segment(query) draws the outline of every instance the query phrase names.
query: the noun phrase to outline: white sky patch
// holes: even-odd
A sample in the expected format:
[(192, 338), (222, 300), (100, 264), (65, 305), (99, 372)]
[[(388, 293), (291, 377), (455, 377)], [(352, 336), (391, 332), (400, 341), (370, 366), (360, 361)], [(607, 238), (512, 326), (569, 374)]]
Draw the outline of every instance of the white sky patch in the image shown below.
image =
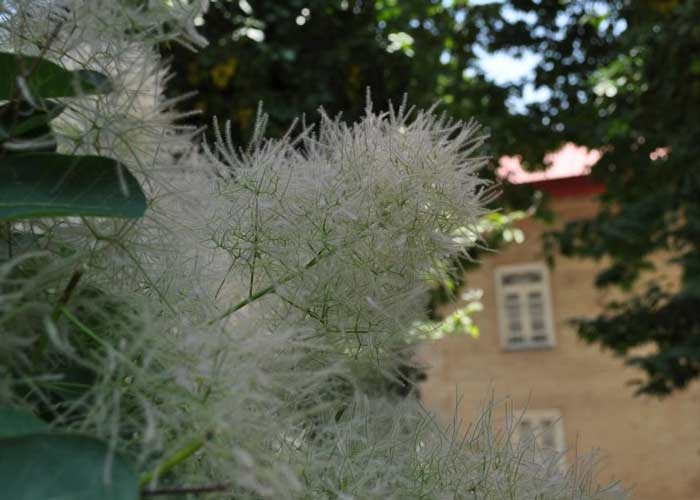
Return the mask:
[(475, 47), (475, 53), (479, 59), (478, 65), (484, 72), (489, 79), (500, 85), (516, 82), (529, 77), (533, 76), (533, 70), (541, 60), (540, 56), (531, 52), (527, 52), (521, 57), (515, 57), (503, 52), (499, 52), (491, 54), (478, 47)]
[(517, 114), (524, 114), (526, 110), (526, 105), (536, 102), (543, 102), (549, 99), (551, 95), (551, 92), (548, 88), (544, 87), (535, 88), (534, 84), (528, 83), (523, 86), (523, 96), (512, 96), (507, 99), (506, 103), (510, 111)]
[[(484, 73), (487, 79), (499, 85), (506, 85), (512, 83), (531, 80), (534, 76), (534, 70), (541, 60), (541, 56), (528, 50), (519, 58), (503, 52), (489, 53), (476, 45), (474, 52), (478, 59), (477, 65)], [(523, 96), (511, 96), (506, 103), (513, 113), (523, 113), (528, 103), (546, 101), (551, 94), (550, 90), (543, 87), (537, 88), (531, 83), (526, 83), (523, 88)], [(505, 21), (511, 23), (522, 21), (531, 26), (535, 26), (537, 19), (535, 12), (523, 12), (504, 5), (501, 12)], [(469, 5), (473, 6), (491, 4), (502, 4), (504, 0), (470, 0)], [(468, 13), (461, 9), (457, 14), (457, 23), (463, 23)], [(476, 75), (476, 68), (466, 68), (463, 73), (465, 77), (470, 78)], [(443, 52), (440, 57), (443, 64), (449, 63), (449, 53)], [(453, 7), (453, 0), (442, 0), (442, 4), (446, 7)]]

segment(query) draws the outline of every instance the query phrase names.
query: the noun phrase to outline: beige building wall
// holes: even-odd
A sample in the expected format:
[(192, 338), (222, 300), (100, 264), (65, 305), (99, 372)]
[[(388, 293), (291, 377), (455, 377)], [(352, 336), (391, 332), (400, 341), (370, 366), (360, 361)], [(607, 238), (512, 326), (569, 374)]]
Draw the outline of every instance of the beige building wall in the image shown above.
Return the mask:
[[(596, 478), (603, 484), (614, 478), (635, 489), (633, 498), (640, 500), (700, 500), (700, 383), (693, 383), (689, 389), (662, 400), (644, 396), (634, 397), (634, 387), (627, 382), (643, 375), (639, 370), (626, 367), (620, 359), (580, 340), (566, 322), (573, 317), (595, 315), (608, 298), (592, 285), (599, 264), (592, 261), (557, 258), (555, 268), (550, 271), (550, 280), (556, 345), (549, 349), (522, 351), (504, 351), (501, 346), (494, 283), (494, 271), (497, 266), (521, 263), (543, 262), (541, 236), (544, 228), (541, 223), (528, 218), (519, 225), (527, 237), (523, 244), (514, 244), (483, 260), (482, 265), (468, 276), (469, 288), (482, 288), (484, 310), (474, 316), (482, 334), (476, 339), (465, 335), (448, 337), (425, 345), (420, 358), (431, 366), (421, 392), (425, 404), (443, 418), (451, 421), (456, 408), (465, 425), (479, 414), (483, 403), (492, 394), (497, 401), (509, 400), (514, 409), (557, 409), (561, 414), (567, 448), (567, 462), (571, 463), (577, 449), (579, 454), (595, 449), (601, 450), (605, 462)], [(589, 215), (596, 209), (591, 196), (571, 196), (555, 199), (553, 207), (564, 220)]]

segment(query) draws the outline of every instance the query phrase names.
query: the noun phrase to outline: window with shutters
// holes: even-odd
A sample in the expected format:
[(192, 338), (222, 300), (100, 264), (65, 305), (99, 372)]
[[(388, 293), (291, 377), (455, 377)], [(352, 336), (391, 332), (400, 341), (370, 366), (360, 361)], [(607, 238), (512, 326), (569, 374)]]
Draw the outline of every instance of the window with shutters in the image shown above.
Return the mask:
[(563, 470), (565, 466), (564, 458), (565, 444), (563, 422), (560, 412), (554, 409), (546, 410), (528, 410), (524, 412), (515, 412), (515, 421), (512, 426), (511, 439), (514, 445), (521, 447), (529, 452), (535, 454), (531, 457), (537, 463), (544, 466), (553, 466)]
[(495, 273), (497, 298), (499, 314), (499, 324), (503, 347), (507, 349), (532, 349), (553, 347), (555, 343), (548, 270), (544, 264), (531, 264), (504, 266), (496, 269)]

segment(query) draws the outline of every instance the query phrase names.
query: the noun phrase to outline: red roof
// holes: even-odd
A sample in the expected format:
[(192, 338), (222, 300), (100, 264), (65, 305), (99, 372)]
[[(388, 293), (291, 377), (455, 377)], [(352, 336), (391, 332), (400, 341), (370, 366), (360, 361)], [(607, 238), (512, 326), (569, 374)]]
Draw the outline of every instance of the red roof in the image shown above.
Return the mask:
[[(603, 156), (599, 150), (590, 150), (583, 146), (578, 146), (572, 143), (567, 143), (556, 152), (545, 155), (544, 162), (547, 168), (539, 171), (531, 172), (523, 170), (520, 156), (504, 156), (499, 159), (499, 164), (496, 176), (513, 184), (531, 184), (536, 188), (547, 192), (555, 196), (564, 196), (597, 194), (604, 190), (603, 184), (595, 181), (590, 177), (591, 168)], [(659, 147), (650, 153), (650, 160), (655, 161), (665, 159), (670, 153), (670, 147)]]
[(572, 143), (568, 143), (556, 152), (547, 154), (544, 158), (544, 162), (547, 167), (544, 171), (529, 172), (524, 170), (521, 165), (521, 158), (517, 156), (504, 156), (499, 159), (499, 166), (496, 173), (500, 178), (505, 179), (514, 184), (524, 184), (566, 178), (586, 176), (590, 173), (591, 167), (602, 157), (599, 150), (589, 150), (585, 147), (576, 145)]

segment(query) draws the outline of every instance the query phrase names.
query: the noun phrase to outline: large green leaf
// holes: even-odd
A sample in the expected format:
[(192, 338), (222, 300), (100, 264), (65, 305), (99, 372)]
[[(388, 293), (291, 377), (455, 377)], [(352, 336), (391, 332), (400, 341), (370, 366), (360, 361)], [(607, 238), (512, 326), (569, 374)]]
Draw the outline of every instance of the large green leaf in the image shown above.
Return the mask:
[(17, 500), (135, 500), (139, 498), (138, 478), (134, 470), (123, 457), (110, 453), (106, 444), (96, 439), (81, 436), (54, 434), (35, 434), (26, 436), (0, 440), (0, 489), (2, 498)]
[(0, 220), (12, 219), (77, 215), (136, 218), (142, 216), (146, 208), (146, 198), (138, 182), (127, 168), (112, 159), (95, 156), (76, 156), (48, 153), (12, 154), (0, 159)]
[(45, 98), (68, 97), (90, 94), (110, 93), (113, 88), (108, 77), (100, 73), (86, 70), (69, 71), (54, 63), (41, 58), (25, 55), (0, 52), (0, 100), (10, 100), (21, 97), (18, 87), (18, 78), (23, 78), (26, 82), (26, 88), (34, 100)]
[(5, 438), (16, 437), (43, 432), (48, 429), (46, 423), (40, 420), (30, 413), (26, 411), (14, 408), (6, 407), (0, 408), (0, 440)]

